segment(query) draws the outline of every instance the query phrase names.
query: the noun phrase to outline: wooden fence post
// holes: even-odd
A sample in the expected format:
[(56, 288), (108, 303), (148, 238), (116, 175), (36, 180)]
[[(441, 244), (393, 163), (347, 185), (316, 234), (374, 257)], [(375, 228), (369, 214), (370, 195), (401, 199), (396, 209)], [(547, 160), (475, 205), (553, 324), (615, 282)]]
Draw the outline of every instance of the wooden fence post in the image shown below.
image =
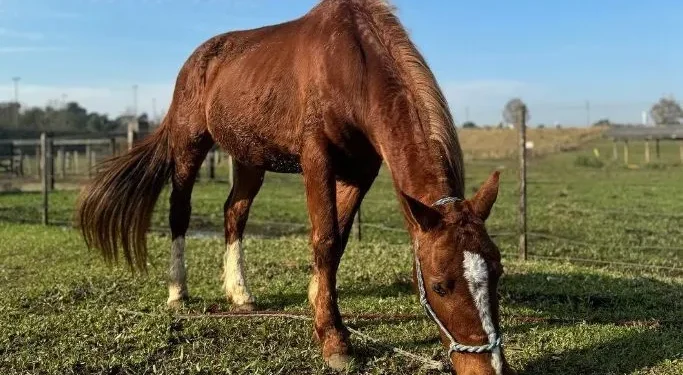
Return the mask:
[(127, 133), (128, 150), (131, 150), (133, 147), (135, 139), (135, 132), (133, 128), (129, 125)]
[(209, 170), (208, 174), (210, 180), (214, 180), (215, 176), (216, 153), (217, 152), (213, 151), (212, 151), (209, 156), (208, 166)]
[(92, 159), (91, 154), (92, 152), (90, 144), (86, 144), (85, 154), (87, 173), (89, 179), (92, 175), (92, 170), (91, 172), (92, 164)]
[(10, 164), (10, 173), (14, 173), (15, 172), (14, 159), (14, 145), (13, 143), (9, 143), (9, 152), (10, 156), (9, 160)]
[(649, 141), (647, 138), (645, 141), (645, 163), (650, 163), (650, 154)]
[(25, 156), (22, 150), (20, 149), (18, 149), (18, 168), (17, 166), (18, 175), (23, 176), (24, 174), (24, 156)]
[(116, 138), (112, 137), (110, 140), (110, 147), (111, 155), (112, 157), (116, 156)]
[(58, 149), (58, 156), (60, 164), (60, 178), (64, 178), (66, 174), (66, 161), (65, 150), (64, 146), (63, 146)]
[(24, 164), (25, 166), (25, 170), (27, 175), (31, 175), (33, 171), (32, 170), (31, 163), (28, 162), (29, 156), (27, 153), (22, 153), (22, 159), (21, 157), (22, 165), (22, 172), (24, 169)]
[(80, 172), (79, 167), (79, 155), (78, 151), (74, 151), (73, 154), (73, 160), (74, 170), (75, 174), (78, 174)]
[(40, 176), (41, 174), (41, 162), (42, 158), (41, 153), (41, 145), (39, 144), (35, 149), (35, 155), (36, 173)]
[(617, 161), (618, 159), (618, 153), (617, 138), (613, 139), (613, 158), (612, 156), (613, 161)]
[(656, 155), (658, 161), (660, 158), (660, 139), (657, 138), (655, 141), (656, 151)]
[(624, 139), (624, 162), (627, 166), (628, 164), (629, 155), (628, 146), (628, 139)]
[(49, 179), (50, 191), (55, 190), (55, 163), (54, 146), (52, 136), (48, 137), (47, 148), (48, 163), (49, 175)]
[(526, 200), (527, 195), (526, 182), (526, 164), (527, 160), (526, 143), (526, 107), (521, 107), (518, 112), (519, 130), (519, 152), (520, 174), (519, 188), (520, 192), (519, 211), (519, 255), (522, 260), (527, 260), (528, 255), (527, 250), (527, 223)]
[(47, 166), (49, 161), (47, 157), (48, 153), (48, 142), (46, 133), (42, 132), (40, 139), (41, 159), (43, 167), (41, 169), (41, 181), (42, 199), (43, 197), (42, 206), (42, 223), (47, 226), (48, 223), (48, 183), (49, 175)]

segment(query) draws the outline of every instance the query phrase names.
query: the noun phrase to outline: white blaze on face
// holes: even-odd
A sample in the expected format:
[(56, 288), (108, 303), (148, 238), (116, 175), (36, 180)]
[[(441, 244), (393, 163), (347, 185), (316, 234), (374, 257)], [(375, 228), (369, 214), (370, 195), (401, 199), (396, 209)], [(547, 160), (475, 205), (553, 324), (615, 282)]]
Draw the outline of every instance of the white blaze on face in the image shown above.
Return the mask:
[(173, 240), (171, 247), (171, 255), (169, 273), (169, 290), (168, 303), (179, 301), (184, 297), (186, 297), (187, 292), (186, 281), (186, 271), (184, 257), (185, 240), (184, 236), (180, 236)]
[(246, 283), (244, 272), (244, 254), (241, 241), (240, 240), (228, 245), (224, 257), (223, 286), (228, 298), (236, 305), (242, 305), (246, 303), (254, 303), (254, 299)]
[[(491, 312), (489, 294), (488, 281), (488, 272), (486, 263), (481, 255), (466, 251), (464, 254), (463, 266), (464, 272), (464, 276), (468, 283), (469, 290), (473, 298), (474, 303), (479, 313), (483, 330), (488, 335), (489, 342), (493, 342), (496, 338), (496, 333)], [(497, 375), (502, 375), (502, 358), (500, 348), (498, 347), (492, 350), (491, 363)]]

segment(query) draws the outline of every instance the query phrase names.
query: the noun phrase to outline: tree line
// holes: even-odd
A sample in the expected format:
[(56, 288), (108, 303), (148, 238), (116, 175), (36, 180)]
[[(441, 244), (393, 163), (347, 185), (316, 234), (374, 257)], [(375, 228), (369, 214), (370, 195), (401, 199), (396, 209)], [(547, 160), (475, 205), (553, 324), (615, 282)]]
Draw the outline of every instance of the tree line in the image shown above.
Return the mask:
[[(15, 102), (0, 102), (0, 129), (9, 130), (32, 131), (57, 131), (106, 133), (126, 131), (128, 123), (136, 118), (132, 115), (124, 114), (112, 119), (108, 115), (89, 111), (77, 102), (71, 101), (59, 107), (49, 105), (42, 107), (34, 107), (22, 108), (20, 104)], [(148, 129), (158, 125), (143, 112), (137, 119), (140, 129)]]
[[(653, 121), (656, 126), (678, 126), (683, 125), (683, 109), (678, 101), (672, 96), (663, 97), (657, 102), (653, 104), (649, 112)], [(523, 107), (526, 109), (526, 120), (529, 121), (529, 112), (525, 104), (518, 98), (514, 98), (505, 104), (503, 111), (503, 117), (506, 122), (515, 124), (520, 120), (513, 117), (516, 111)], [(615, 124), (605, 117), (592, 124), (595, 126), (622, 126), (619, 124)], [(464, 128), (479, 128), (477, 124), (471, 121), (467, 121), (461, 126)], [(503, 129), (504, 125), (502, 121), (496, 126)], [(539, 128), (546, 127), (543, 125), (539, 125)]]

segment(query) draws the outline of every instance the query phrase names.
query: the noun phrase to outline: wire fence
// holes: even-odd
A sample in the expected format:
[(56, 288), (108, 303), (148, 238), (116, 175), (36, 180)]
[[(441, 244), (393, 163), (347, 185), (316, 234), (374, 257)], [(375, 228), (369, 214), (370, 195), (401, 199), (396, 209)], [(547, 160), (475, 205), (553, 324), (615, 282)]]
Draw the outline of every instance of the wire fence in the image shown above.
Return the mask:
[[(683, 274), (683, 244), (680, 240), (683, 228), (683, 215), (675, 210), (683, 207), (674, 205), (665, 210), (666, 201), (659, 206), (634, 206), (638, 198), (629, 206), (611, 207), (602, 202), (600, 207), (591, 202), (563, 204), (544, 197), (536, 199), (537, 192), (554, 192), (573, 184), (580, 186), (590, 180), (590, 175), (596, 171), (588, 168), (580, 173), (589, 177), (583, 180), (561, 179), (561, 170), (542, 170), (543, 159), (528, 159), (528, 146), (520, 135), (520, 165), (516, 166), (514, 161), (498, 161), (478, 169), (484, 171), (492, 165), (503, 164), (519, 173), (519, 207), (512, 196), (503, 197), (496, 205), (502, 217), (490, 227), (490, 235), (500, 242), (506, 256), (526, 259), (573, 263), (596, 266), (635, 269), (671, 274)], [(3, 156), (5, 166), (9, 165), (0, 178), (5, 197), (0, 196), (0, 220), (19, 223), (38, 223), (69, 226), (73, 207), (64, 203), (65, 196), (59, 194), (79, 189), (92, 175), (95, 164), (105, 158), (125, 152), (143, 135), (124, 136), (94, 139), (51, 139), (46, 135), (40, 140), (5, 140), (0, 143), (12, 145), (12, 154)], [(382, 193), (368, 195), (354, 224), (354, 239), (364, 242), (393, 239), (407, 243), (407, 233), (398, 213), (398, 202), (380, 186)], [(249, 218), (248, 228), (259, 228), (258, 232), (269, 236), (305, 234), (310, 228), (304, 211), (305, 199), (302, 193), (274, 197), (267, 192), (261, 206), (277, 205), (301, 207), (294, 218), (281, 211), (271, 210), (258, 217)], [(656, 189), (666, 190), (649, 198), (653, 202), (661, 198), (667, 199), (672, 187), (659, 181), (650, 181), (647, 176), (631, 176), (627, 184), (596, 188), (603, 193), (637, 197), (641, 190)], [(232, 177), (230, 157), (216, 148), (204, 162), (199, 177), (200, 181), (231, 185)], [(200, 224), (195, 228), (198, 235), (222, 237), (221, 215), (210, 215), (201, 210), (191, 218)], [(151, 229), (160, 232), (168, 231), (162, 219)], [(218, 205), (227, 195), (207, 198)], [(664, 176), (682, 171), (674, 164)], [(628, 168), (620, 168), (615, 173), (629, 174)], [(563, 216), (568, 222), (552, 219)], [(584, 190), (589, 195), (591, 188)], [(574, 225), (569, 220), (578, 220)]]

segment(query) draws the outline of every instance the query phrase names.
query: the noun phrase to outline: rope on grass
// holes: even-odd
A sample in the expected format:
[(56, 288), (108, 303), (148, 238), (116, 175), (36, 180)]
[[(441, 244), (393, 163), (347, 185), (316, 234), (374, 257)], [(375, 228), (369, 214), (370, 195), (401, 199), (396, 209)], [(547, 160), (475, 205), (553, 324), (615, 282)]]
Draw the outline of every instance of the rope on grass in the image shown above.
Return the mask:
[[(313, 321), (313, 318), (303, 313), (288, 313), (273, 311), (265, 311), (263, 312), (228, 312), (205, 314), (177, 314), (172, 316), (178, 319), (184, 319), (229, 318), (281, 318), (304, 321)], [(370, 342), (390, 349), (397, 354), (422, 363), (423, 368), (444, 372), (448, 372), (450, 367), (447, 363), (430, 359), (384, 343), (351, 327), (346, 327), (349, 331)], [(358, 314), (345, 317), (349, 318), (377, 320), (389, 317), (392, 319), (415, 319), (423, 316), (412, 314), (398, 315), (372, 314)], [(165, 315), (134, 311), (118, 308), (117, 312), (138, 316), (153, 316), (160, 317)]]

